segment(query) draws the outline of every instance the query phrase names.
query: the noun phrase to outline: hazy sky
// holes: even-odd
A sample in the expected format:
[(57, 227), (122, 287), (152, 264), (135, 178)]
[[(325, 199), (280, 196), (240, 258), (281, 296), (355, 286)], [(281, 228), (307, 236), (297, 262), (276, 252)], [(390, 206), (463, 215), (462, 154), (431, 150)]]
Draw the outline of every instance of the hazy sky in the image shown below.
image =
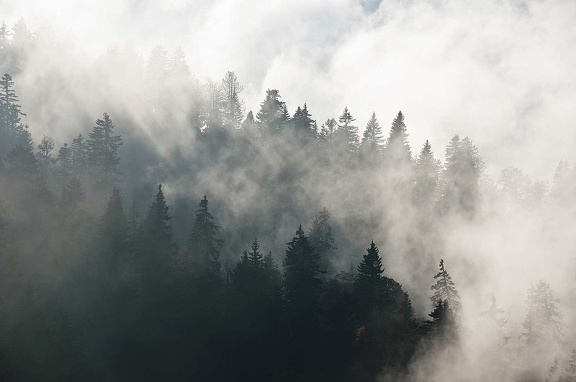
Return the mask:
[(106, 0), (81, 2), (74, 0), (1, 0), (0, 17), (11, 25), (23, 16), (33, 30), (47, 23), (51, 24), (60, 39), (76, 41), (87, 57), (97, 58), (108, 46), (132, 41), (146, 58), (154, 44), (161, 44), (169, 51), (182, 45), (194, 75), (220, 78), (228, 70), (234, 70), (245, 87), (243, 95), (248, 110), (257, 110), (267, 88), (278, 88), (291, 113), (305, 101), (319, 124), (329, 117), (337, 117), (347, 105), (362, 129), (373, 110), (386, 130), (398, 110), (404, 111), (414, 153), (418, 152), (425, 139), (430, 139), (437, 157), (442, 159), (445, 145), (453, 134), (467, 135), (475, 142), (486, 162), (488, 173), (497, 178), (500, 169), (509, 166), (519, 166), (535, 178), (550, 178), (557, 163), (564, 158), (574, 163), (576, 158), (571, 147), (576, 140), (576, 50), (576, 2), (569, 0), (390, 0), (294, 0), (290, 1), (230, 0), (204, 1), (167, 0)]

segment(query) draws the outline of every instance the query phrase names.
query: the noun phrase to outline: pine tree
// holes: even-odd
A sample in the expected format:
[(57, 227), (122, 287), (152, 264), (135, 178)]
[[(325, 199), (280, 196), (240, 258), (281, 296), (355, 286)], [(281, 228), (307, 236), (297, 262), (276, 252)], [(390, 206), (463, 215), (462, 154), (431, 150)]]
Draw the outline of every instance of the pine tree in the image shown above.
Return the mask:
[(223, 244), (223, 240), (218, 237), (219, 226), (215, 224), (213, 216), (208, 212), (208, 201), (205, 195), (204, 198), (199, 202), (198, 209), (195, 214), (195, 220), (188, 238), (186, 250), (191, 259), (193, 270), (199, 275), (215, 282), (219, 280), (221, 276), (220, 271), (220, 263), (219, 259), (220, 253), (220, 249)]
[(547, 375), (546, 374), (545, 382), (551, 382), (562, 381), (563, 379), (561, 374), (557, 356), (556, 358), (555, 356), (553, 360), (553, 364), (550, 368)]
[(315, 248), (317, 253), (318, 253), (320, 269), (329, 275), (332, 274), (334, 269), (332, 263), (334, 259), (336, 250), (334, 238), (332, 234), (332, 229), (330, 225), (330, 216), (327, 209), (323, 208), (315, 218), (309, 233), (309, 238), (311, 245)]
[(375, 111), (368, 122), (363, 134), (363, 138), (360, 147), (361, 152), (365, 160), (372, 165), (378, 164), (384, 147), (383, 142), (382, 130), (376, 118)]
[(439, 264), (439, 272), (433, 278), (437, 280), (435, 284), (430, 287), (435, 292), (431, 298), (431, 299), (435, 307), (439, 301), (444, 301), (452, 311), (456, 314), (460, 311), (461, 308), (460, 297), (453, 281), (451, 277), (445, 269), (443, 260), (441, 260)]
[(240, 128), (244, 117), (244, 106), (242, 101), (240, 100), (239, 95), (243, 90), (243, 86), (239, 84), (238, 80), (234, 72), (228, 71), (222, 81), (222, 86), (224, 117), (224, 124), (236, 130)]
[(411, 150), (408, 141), (408, 135), (406, 131), (406, 126), (404, 122), (404, 116), (400, 110), (393, 121), (384, 151), (384, 156), (388, 167), (403, 172), (408, 170), (412, 160)]
[(120, 161), (118, 154), (118, 149), (122, 144), (122, 139), (120, 135), (114, 135), (114, 130), (115, 126), (108, 114), (104, 112), (103, 119), (96, 120), (96, 126), (94, 126), (87, 142), (88, 152), (88, 162), (93, 172), (97, 183), (106, 186), (111, 186), (115, 184), (120, 174), (118, 166)]

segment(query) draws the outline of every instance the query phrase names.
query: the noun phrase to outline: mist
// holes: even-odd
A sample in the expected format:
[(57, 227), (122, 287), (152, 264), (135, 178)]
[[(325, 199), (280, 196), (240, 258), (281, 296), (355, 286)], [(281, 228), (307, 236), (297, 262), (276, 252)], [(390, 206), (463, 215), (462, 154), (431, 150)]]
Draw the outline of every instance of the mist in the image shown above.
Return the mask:
[[(513, 381), (576, 378), (576, 324), (574, 273), (576, 269), (576, 159), (573, 152), (576, 91), (576, 24), (576, 3), (558, 0), (450, 1), (308, 1), (258, 3), (254, 1), (104, 1), (89, 4), (11, 0), (0, 3), (0, 22), (5, 21), (7, 37), (0, 42), (0, 74), (9, 73), (13, 85), (3, 77), (3, 89), (13, 88), (15, 98), (1, 98), (0, 245), (5, 280), (0, 287), (2, 377), (8, 380), (73, 379), (138, 380), (142, 378), (182, 380), (348, 380), (385, 381), (488, 380)], [(449, 299), (432, 297), (441, 259), (453, 281), (456, 298), (445, 284)], [(295, 253), (310, 259), (310, 280), (290, 274), (299, 264)], [(106, 143), (106, 154), (98, 154), (98, 128), (119, 139)], [(383, 273), (377, 271), (367, 254), (381, 258)], [(248, 366), (251, 355), (267, 366)], [(73, 156), (79, 146), (86, 157)], [(29, 361), (38, 366), (25, 372)], [(78, 146), (79, 133), (87, 144)]]

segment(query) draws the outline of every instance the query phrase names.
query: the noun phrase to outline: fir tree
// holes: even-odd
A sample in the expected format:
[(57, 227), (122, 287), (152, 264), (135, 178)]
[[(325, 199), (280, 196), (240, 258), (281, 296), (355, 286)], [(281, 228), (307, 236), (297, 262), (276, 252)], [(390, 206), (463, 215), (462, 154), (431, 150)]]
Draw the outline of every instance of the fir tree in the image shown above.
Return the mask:
[(430, 288), (435, 292), (431, 298), (432, 302), (436, 307), (439, 301), (444, 301), (451, 310), (456, 314), (460, 311), (461, 306), (459, 294), (451, 277), (446, 270), (444, 266), (444, 261), (440, 259), (439, 268), (439, 272), (433, 278), (438, 281)]

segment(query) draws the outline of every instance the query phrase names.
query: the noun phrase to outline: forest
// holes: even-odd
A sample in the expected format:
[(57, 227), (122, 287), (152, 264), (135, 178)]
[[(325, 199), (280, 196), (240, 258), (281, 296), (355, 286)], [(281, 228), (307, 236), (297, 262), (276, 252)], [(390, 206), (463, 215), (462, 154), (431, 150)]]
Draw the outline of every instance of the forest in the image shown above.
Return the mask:
[[(513, 239), (493, 258), (510, 267), (504, 279), (523, 287), (523, 294), (499, 300), (505, 285), (484, 287), (496, 278), (476, 255), (487, 248), (483, 243), (515, 230), (526, 232), (552, 232), (550, 249), (574, 258), (574, 206), (576, 199), (576, 169), (563, 158), (549, 181), (533, 181), (518, 167), (504, 168), (496, 181), (485, 174), (485, 162), (471, 137), (455, 136), (441, 148), (433, 148), (428, 140), (413, 148), (409, 143), (410, 117), (400, 111), (384, 123), (373, 112), (361, 126), (346, 105), (340, 115), (317, 122), (305, 102), (289, 109), (277, 89), (267, 89), (257, 110), (247, 111), (242, 98), (243, 85), (232, 70), (219, 81), (193, 77), (181, 48), (169, 54), (159, 44), (144, 61), (131, 49), (111, 50), (77, 81), (84, 83), (100, 111), (71, 110), (86, 122), (53, 139), (27, 123), (27, 114), (57, 98), (71, 83), (62, 75), (49, 72), (37, 86), (37, 94), (22, 94), (19, 86), (38, 50), (63, 48), (46, 33), (30, 31), (23, 18), (14, 25), (0, 27), (0, 375), (2, 381), (429, 381), (433, 380), (576, 381), (576, 341), (568, 295), (560, 279), (523, 279), (521, 260), (505, 260), (516, 240), (532, 243), (530, 238)], [(130, 76), (139, 87), (123, 87), (97, 79)], [(136, 105), (137, 115), (113, 102), (117, 91)], [(455, 247), (455, 237), (480, 251), (469, 256)], [(508, 313), (505, 308), (513, 301), (520, 303), (520, 313)], [(538, 253), (538, 261), (546, 262), (547, 250)], [(482, 237), (485, 228), (495, 235)]]

